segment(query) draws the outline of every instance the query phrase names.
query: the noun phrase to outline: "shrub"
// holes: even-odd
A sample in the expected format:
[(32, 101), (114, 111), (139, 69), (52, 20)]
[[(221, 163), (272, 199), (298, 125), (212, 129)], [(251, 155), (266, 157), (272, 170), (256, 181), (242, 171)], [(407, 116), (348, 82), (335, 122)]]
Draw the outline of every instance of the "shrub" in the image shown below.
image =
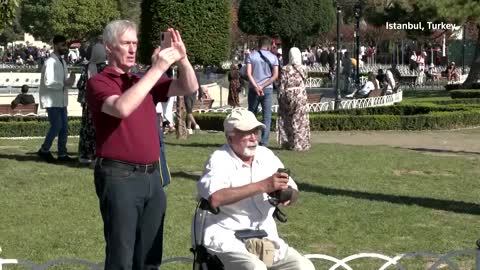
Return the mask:
[(172, 0), (143, 0), (141, 7), (142, 13), (141, 18), (139, 55), (140, 60), (145, 64), (149, 64), (151, 60), (150, 58), (153, 51), (160, 43), (161, 32), (166, 30), (169, 27), (173, 27), (180, 31), (183, 40), (186, 46), (189, 60), (194, 64), (207, 65), (218, 65), (228, 57), (230, 48), (230, 32), (229, 28), (231, 18), (229, 2), (222, 0), (205, 0), (201, 1), (191, 0), (180, 1)]
[(467, 88), (468, 87), (468, 89), (476, 89), (480, 89), (480, 83), (473, 83), (471, 86), (465, 86), (467, 85), (459, 84), (449, 84), (445, 85), (445, 89), (448, 91), (460, 89), (467, 89)]
[[(40, 121), (40, 118), (36, 119), (30, 119), (30, 122), (26, 119), (16, 119), (17, 121), (0, 121), (0, 137), (31, 137), (38, 136), (42, 137), (46, 135), (50, 126), (48, 120), (46, 117)], [(80, 120), (70, 120), (69, 123), (69, 127), (68, 131), (69, 135), (79, 135), (80, 127)]]
[(480, 90), (454, 90), (450, 92), (451, 96), (453, 99), (468, 98), (480, 98)]
[[(393, 106), (350, 110), (344, 110), (331, 112), (313, 113), (309, 113), (310, 123), (310, 127), (312, 131), (355, 130), (415, 130), (438, 129), (447, 129), (474, 126), (480, 125), (480, 99), (468, 99), (458, 100), (438, 101), (425, 102), (412, 104), (406, 103)], [(206, 113), (208, 114), (197, 114), (196, 118), (199, 125), (211, 130), (223, 130), (223, 122), (225, 114)], [(272, 117), (272, 125), (271, 129), (275, 130), (277, 116), (275, 113)], [(261, 119), (260, 114), (256, 118)]]
[[(480, 125), (480, 98), (463, 99), (432, 101), (412, 104), (406, 103), (393, 106), (340, 111), (334, 112), (309, 113), (311, 131), (356, 130), (414, 130), (447, 129), (470, 127)], [(0, 117), (0, 137), (45, 136), (49, 126), (47, 117)], [(206, 130), (212, 130), (223, 131), (223, 124), (226, 114), (222, 113), (196, 113), (195, 117), (199, 125)], [(80, 128), (80, 117), (69, 117), (69, 135), (78, 135)], [(277, 115), (273, 113), (271, 130), (276, 130)], [(256, 118), (261, 119), (260, 113)]]

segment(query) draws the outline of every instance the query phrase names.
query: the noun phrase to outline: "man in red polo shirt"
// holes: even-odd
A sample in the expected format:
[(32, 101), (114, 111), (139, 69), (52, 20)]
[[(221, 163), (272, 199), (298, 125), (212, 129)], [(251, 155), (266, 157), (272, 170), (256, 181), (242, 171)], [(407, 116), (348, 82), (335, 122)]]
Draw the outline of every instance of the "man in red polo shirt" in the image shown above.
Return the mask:
[[(158, 166), (159, 154), (159, 137), (154, 103), (166, 101), (168, 96), (177, 96), (190, 95), (198, 89), (198, 83), (193, 69), (187, 57), (185, 47), (178, 31), (168, 29), (173, 41), (170, 48), (157, 48), (152, 55), (152, 66), (142, 78), (130, 73), (130, 69), (136, 64), (137, 36), (136, 25), (130, 21), (118, 20), (110, 23), (106, 26), (103, 36), (109, 64), (103, 71), (90, 79), (87, 85), (87, 99), (96, 131), (97, 159), (94, 174), (96, 191), (104, 224), (104, 233), (106, 244), (106, 252), (105, 269), (111, 270), (142, 269), (157, 269), (162, 260), (163, 228), (166, 205), (166, 199), (160, 178)], [(165, 77), (166, 70), (174, 63), (178, 65), (179, 77), (176, 81)]]

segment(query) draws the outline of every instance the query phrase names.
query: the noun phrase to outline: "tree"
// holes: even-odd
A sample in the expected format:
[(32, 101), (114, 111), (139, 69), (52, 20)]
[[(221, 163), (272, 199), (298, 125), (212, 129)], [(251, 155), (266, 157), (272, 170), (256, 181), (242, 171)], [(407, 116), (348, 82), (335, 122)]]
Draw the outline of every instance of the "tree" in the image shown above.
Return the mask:
[(17, 9), (17, 15), (15, 19), (9, 24), (6, 24), (2, 32), (1, 30), (0, 37), (0, 44), (4, 44), (6, 46), (10, 42), (18, 40), (22, 40), (24, 37), (24, 32), (19, 22), (19, 15), (20, 13)]
[[(426, 0), (418, 3), (424, 9), (431, 8), (435, 8), (438, 13), (445, 18), (453, 20), (465, 26), (469, 22), (474, 23), (479, 31), (476, 33), (480, 33), (480, 6), (478, 1), (468, 0), (464, 0), (460, 1), (456, 0)], [(480, 80), (480, 34), (477, 35), (475, 52), (470, 67), (470, 71), (466, 80), (463, 86), (465, 88), (470, 88), (472, 84)]]
[(182, 1), (172, 0), (143, 0), (141, 8), (142, 12), (141, 16), (140, 39), (141, 46), (139, 46), (140, 60), (146, 64), (150, 63), (150, 58), (154, 48), (160, 44), (161, 32), (166, 30), (168, 27), (172, 27), (180, 31), (183, 40), (186, 46), (189, 59), (193, 64), (208, 65), (217, 65), (228, 58), (230, 47), (230, 33), (229, 26), (231, 18), (230, 7), (228, 0), (186, 0)]
[(314, 37), (322, 33), (328, 32), (333, 25), (335, 14), (332, 2), (323, 0), (243, 0), (240, 2), (239, 15), (239, 26), (242, 31), (249, 34), (266, 35), (272, 37), (280, 37), (282, 41), (283, 59), (288, 59), (288, 52), (291, 47), (300, 43), (308, 37)]
[(4, 27), (10, 25), (13, 23), (18, 5), (18, 0), (4, 0), (0, 2), (0, 33), (6, 28)]
[(22, 16), (20, 22), (25, 31), (31, 33), (35, 38), (39, 38), (45, 41), (49, 40), (56, 34), (61, 34), (70, 39), (81, 40), (85, 40), (102, 33), (104, 26), (110, 21), (119, 17), (119, 11), (115, 0), (23, 0), (21, 6)]
[(140, 24), (140, 12), (141, 14), (140, 8), (141, 0), (116, 0), (120, 14), (120, 18), (129, 20), (135, 22), (136, 24)]

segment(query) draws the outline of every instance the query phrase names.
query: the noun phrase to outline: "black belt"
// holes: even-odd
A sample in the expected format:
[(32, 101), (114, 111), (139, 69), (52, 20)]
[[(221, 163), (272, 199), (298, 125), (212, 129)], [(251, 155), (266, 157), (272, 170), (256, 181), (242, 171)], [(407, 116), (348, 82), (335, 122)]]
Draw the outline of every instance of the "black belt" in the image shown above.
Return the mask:
[(146, 173), (153, 173), (155, 170), (159, 168), (158, 162), (154, 163), (146, 164), (138, 164), (132, 163), (116, 160), (101, 158), (97, 158), (96, 165), (100, 167), (108, 167), (120, 169), (130, 171)]

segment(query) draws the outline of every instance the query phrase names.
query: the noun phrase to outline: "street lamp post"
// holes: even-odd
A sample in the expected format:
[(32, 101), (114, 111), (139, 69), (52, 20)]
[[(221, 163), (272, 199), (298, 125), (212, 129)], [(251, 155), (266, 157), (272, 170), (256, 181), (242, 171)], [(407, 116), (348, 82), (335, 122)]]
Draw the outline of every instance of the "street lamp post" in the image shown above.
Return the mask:
[(464, 25), (463, 28), (462, 39), (463, 43), (462, 50), (462, 75), (466, 74), (465, 73), (465, 57), (466, 41), (466, 25)]
[(340, 25), (341, 9), (336, 0), (333, 1), (334, 6), (336, 9), (336, 48), (337, 52), (336, 63), (336, 73), (335, 78), (336, 76), (335, 91), (335, 97), (334, 110), (336, 110), (340, 109), (341, 101), (340, 87), (339, 85), (340, 77), (339, 79), (340, 73), (339, 74), (340, 68), (340, 61), (341, 57), (340, 42)]
[(356, 70), (356, 82), (357, 88), (360, 84), (360, 75), (359, 71), (360, 59), (360, 20), (362, 8), (361, 3), (360, 1), (355, 4), (354, 9), (354, 13), (356, 20), (356, 30), (355, 34), (356, 38), (356, 63), (357, 61)]

